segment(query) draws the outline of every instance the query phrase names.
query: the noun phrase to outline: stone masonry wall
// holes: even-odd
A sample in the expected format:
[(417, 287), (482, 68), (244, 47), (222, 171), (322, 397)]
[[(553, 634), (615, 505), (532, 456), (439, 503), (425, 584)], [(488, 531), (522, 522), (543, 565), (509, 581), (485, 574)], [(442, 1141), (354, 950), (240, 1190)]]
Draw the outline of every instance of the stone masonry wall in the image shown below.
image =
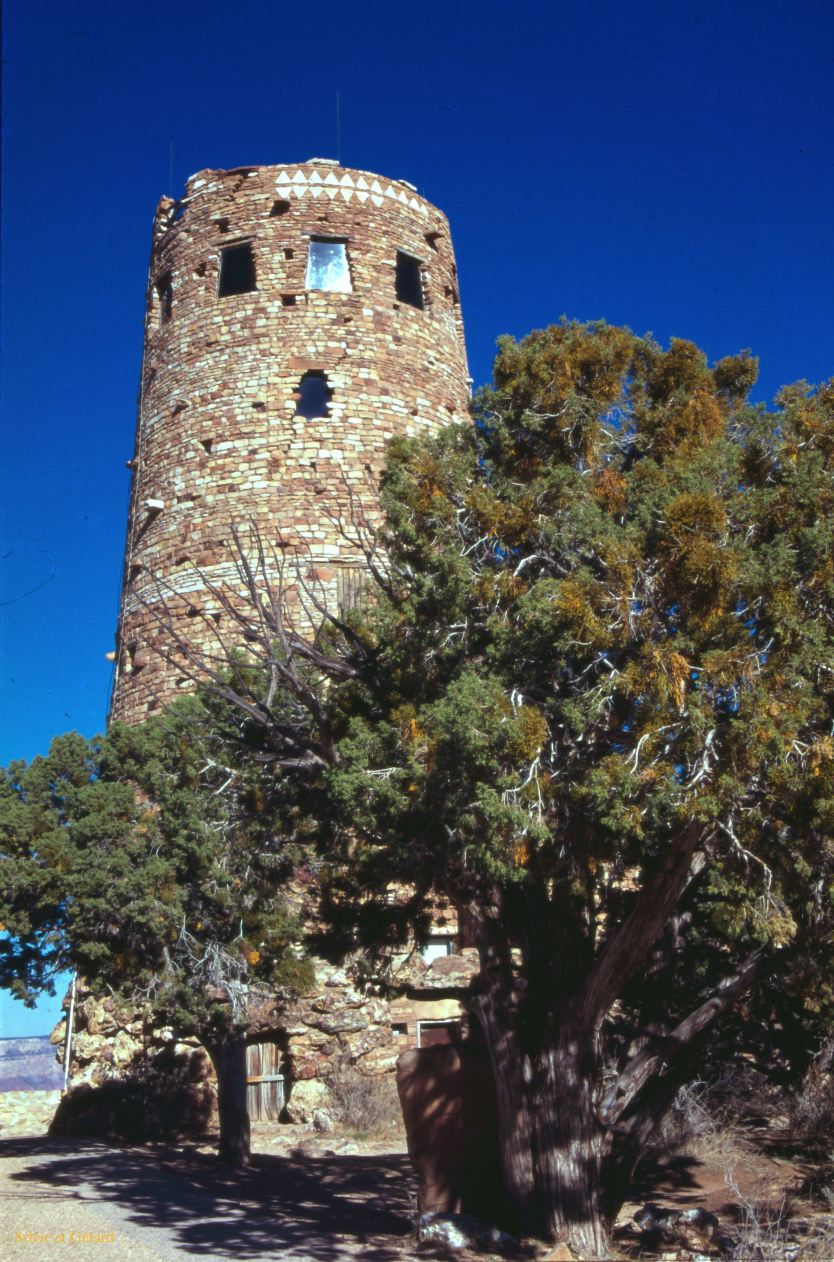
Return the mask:
[[(269, 550), (289, 559), (327, 602), (345, 601), (365, 561), (350, 533), (353, 522), (376, 516), (376, 484), (390, 437), (434, 429), (467, 416), (469, 388), (453, 250), (446, 218), (407, 184), (315, 160), (297, 165), (202, 171), (189, 180), (182, 201), (161, 200), (155, 217), (147, 302), (141, 393), (111, 717), (136, 723), (191, 684), (154, 650), (172, 641), (158, 614), (163, 596), (173, 614), (177, 633), (216, 654), (230, 628), (204, 584), (239, 588), (230, 550), (229, 527), (257, 528)], [(345, 243), (350, 272), (349, 293), (307, 288), (307, 256), (311, 239)], [(256, 289), (217, 297), (222, 251), (250, 243)], [(327, 417), (296, 416), (300, 381), (306, 372), (324, 373), (331, 395)], [(396, 297), (397, 252), (419, 261), (423, 309)]]
[[(170, 654), (178, 636), (204, 653), (220, 655), (235, 645), (234, 622), (212, 594), (211, 587), (242, 599), (230, 541), (231, 528), (258, 533), (269, 555), (283, 558), (293, 614), (304, 624), (303, 587), (309, 584), (330, 608), (351, 600), (365, 565), (354, 524), (378, 520), (377, 485), (389, 439), (467, 420), (469, 387), (454, 255), (447, 220), (410, 185), (314, 158), (302, 164), (200, 172), (189, 180), (182, 200), (162, 199), (155, 214), (146, 306), (144, 349), (111, 718), (138, 723), (192, 685)], [(393, 1003), (353, 987), (349, 973), (318, 960), (312, 993), (249, 1037), (282, 1045), (296, 1113), (325, 1098), (328, 1079), (345, 1063), (366, 1075), (390, 1071), (399, 1052), (419, 1042), (421, 1023), (430, 1023), (433, 1038), (462, 1015), (460, 1002), (449, 991), (466, 986), (478, 968), (472, 951), (456, 954), (461, 944), (454, 909), (442, 907), (435, 916), (437, 958), (404, 957), (396, 962), (407, 992)], [(193, 1044), (171, 1044), (172, 1032), (147, 1030), (136, 1014), (82, 992), (74, 1023), (70, 1083), (83, 1092), (119, 1079), (165, 1047), (186, 1058), (198, 1053)], [(309, 242), (344, 243), (350, 283), (344, 292), (307, 287)], [(248, 244), (254, 268), (254, 289), (218, 296), (224, 252)], [(330, 395), (326, 416), (297, 415), (302, 377), (323, 372)], [(419, 279), (408, 300), (397, 293), (398, 253), (419, 263)], [(62, 1051), (67, 1031), (64, 1021), (52, 1037)]]
[[(330, 1082), (347, 1068), (369, 1077), (392, 1072), (400, 1052), (417, 1044), (417, 1023), (460, 1021), (461, 1004), (446, 993), (450, 987), (465, 988), (478, 970), (477, 953), (471, 948), (426, 962), (417, 955), (400, 961), (395, 970), (396, 981), (409, 984), (409, 995), (390, 1001), (355, 985), (349, 969), (315, 960), (316, 979), (311, 991), (277, 1014), (271, 1005), (251, 1015), (250, 1042), (277, 1042), (282, 1049), (281, 1064), (288, 1083), (290, 1112), (294, 1121), (309, 1122), (316, 1108), (328, 1105)], [(137, 1012), (109, 998), (97, 998), (80, 983), (74, 1012), (69, 1074), (72, 1093), (59, 1120), (66, 1133), (104, 1133), (113, 1130), (118, 1095), (106, 1096), (107, 1087), (139, 1078), (163, 1054), (169, 1064), (186, 1065), (192, 1111), (201, 1119), (211, 1114), (213, 1078), (207, 1056), (195, 1038), (177, 1039), (174, 1029), (149, 1026)], [(66, 1051), (67, 1016), (57, 1025), (50, 1038), (61, 1061)], [(148, 1117), (149, 1136), (158, 1124)], [(105, 1089), (104, 1097), (96, 1096), (95, 1089)]]

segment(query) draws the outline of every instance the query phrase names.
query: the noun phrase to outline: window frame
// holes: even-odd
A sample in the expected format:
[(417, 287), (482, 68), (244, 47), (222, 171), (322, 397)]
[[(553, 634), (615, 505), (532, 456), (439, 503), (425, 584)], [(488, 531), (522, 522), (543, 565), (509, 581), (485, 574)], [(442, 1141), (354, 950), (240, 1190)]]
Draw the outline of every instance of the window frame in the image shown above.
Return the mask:
[[(319, 234), (309, 236), (307, 243), (307, 256), (305, 274), (305, 288), (306, 292), (331, 293), (354, 293), (353, 275), (349, 250), (349, 238), (342, 236), (327, 236)], [(342, 246), (344, 258), (344, 272), (348, 283), (347, 288), (331, 288), (311, 284), (311, 265), (313, 252), (312, 247), (317, 244), (336, 246)]]
[[(411, 307), (416, 310), (427, 311), (427, 298), (424, 274), (424, 261), (418, 256), (406, 250), (397, 247), (395, 257), (395, 297), (397, 302)], [(401, 295), (400, 288), (400, 263), (401, 259), (413, 264), (416, 270), (416, 277), (419, 289), (420, 303), (413, 302), (408, 298)]]
[[(216, 293), (216, 299), (241, 296), (245, 294), (258, 292), (257, 277), (257, 269), (253, 241), (250, 237), (228, 242), (219, 247)], [(244, 249), (248, 250), (253, 284), (249, 289), (234, 289), (227, 292), (221, 292), (224, 258), (235, 251), (240, 251)]]

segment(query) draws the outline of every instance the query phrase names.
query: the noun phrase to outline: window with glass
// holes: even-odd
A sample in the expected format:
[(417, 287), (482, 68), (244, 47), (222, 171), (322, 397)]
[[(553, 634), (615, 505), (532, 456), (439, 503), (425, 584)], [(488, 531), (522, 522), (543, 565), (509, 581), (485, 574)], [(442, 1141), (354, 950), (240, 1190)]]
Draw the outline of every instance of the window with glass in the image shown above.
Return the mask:
[(346, 241), (320, 238), (315, 238), (309, 241), (306, 283), (307, 289), (334, 292), (351, 292), (352, 287)]
[(425, 946), (421, 949), (421, 955), (424, 962), (429, 963), (438, 958), (446, 956), (453, 953), (453, 946), (454, 942), (453, 938), (447, 935), (432, 935)]

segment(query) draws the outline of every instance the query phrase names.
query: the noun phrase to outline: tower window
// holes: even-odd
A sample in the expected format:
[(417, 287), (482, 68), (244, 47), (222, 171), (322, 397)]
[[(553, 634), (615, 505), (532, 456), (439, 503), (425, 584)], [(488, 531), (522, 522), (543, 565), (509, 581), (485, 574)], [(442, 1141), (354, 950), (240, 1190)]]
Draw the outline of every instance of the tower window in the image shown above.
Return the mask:
[(306, 284), (307, 289), (334, 292), (351, 292), (352, 286), (346, 246), (347, 242), (330, 239), (314, 239), (309, 242)]
[(220, 269), (218, 287), (218, 297), (250, 292), (256, 290), (255, 265), (251, 242), (232, 246), (221, 250), (220, 257)]
[(332, 397), (332, 391), (328, 385), (325, 372), (317, 370), (312, 370), (304, 374), (299, 385), (297, 406), (295, 415), (310, 419), (317, 419), (329, 416), (329, 403)]
[(420, 260), (398, 250), (396, 257), (396, 297), (400, 301), (420, 309), (424, 309), (424, 299)]
[(156, 293), (158, 305), (160, 326), (165, 324), (172, 318), (173, 302), (173, 288), (171, 275), (164, 275), (156, 284)]

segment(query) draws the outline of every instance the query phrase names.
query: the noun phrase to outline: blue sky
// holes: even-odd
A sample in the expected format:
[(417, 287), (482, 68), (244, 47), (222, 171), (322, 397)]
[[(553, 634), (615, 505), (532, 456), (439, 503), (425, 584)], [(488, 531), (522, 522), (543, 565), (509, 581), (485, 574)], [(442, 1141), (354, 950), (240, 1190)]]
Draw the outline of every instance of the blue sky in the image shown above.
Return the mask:
[[(106, 0), (5, 0), (2, 246), (3, 406), (0, 625), (0, 762), (45, 751), (52, 735), (73, 728), (91, 735), (104, 725), (126, 513), (151, 216), (156, 202), (198, 169), (337, 156), (336, 92), (341, 102), (341, 161), (410, 181), (449, 215), (457, 252), (471, 369), (477, 384), (489, 378), (495, 339), (569, 317), (625, 323), (640, 332), (693, 338), (714, 358), (749, 346), (763, 361), (757, 397), (769, 402), (780, 384), (803, 377), (816, 382), (834, 374), (834, 7), (829, 0), (681, 0), (670, 2), (445, 0), (434, 4), (257, 2), (118, 5)], [(53, 1011), (33, 1017), (36, 1033), (49, 1029)], [(3, 1034), (19, 1032), (7, 1002)]]

